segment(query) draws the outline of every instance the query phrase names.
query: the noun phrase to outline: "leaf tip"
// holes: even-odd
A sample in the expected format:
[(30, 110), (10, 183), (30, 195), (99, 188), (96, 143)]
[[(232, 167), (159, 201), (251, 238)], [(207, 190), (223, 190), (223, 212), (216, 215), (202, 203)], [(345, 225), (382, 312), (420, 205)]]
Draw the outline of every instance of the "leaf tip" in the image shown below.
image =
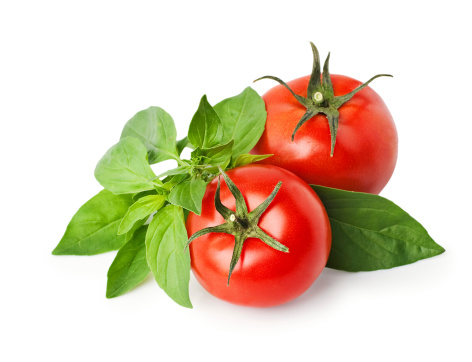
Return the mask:
[(112, 299), (118, 296), (114, 294), (115, 293), (110, 292), (107, 290), (106, 294), (106, 298), (108, 299)]
[(193, 309), (193, 306), (190, 300), (190, 299), (187, 300), (180, 303), (177, 303), (183, 307), (190, 309)]

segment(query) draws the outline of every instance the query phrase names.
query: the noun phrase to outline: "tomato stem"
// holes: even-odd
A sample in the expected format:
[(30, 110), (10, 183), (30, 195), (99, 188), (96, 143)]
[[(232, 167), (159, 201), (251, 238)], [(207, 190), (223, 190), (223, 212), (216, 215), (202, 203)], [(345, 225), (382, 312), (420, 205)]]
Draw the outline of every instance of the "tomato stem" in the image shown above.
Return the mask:
[(322, 102), (324, 98), (322, 93), (320, 92), (316, 92), (313, 96), (313, 100), (316, 102)]
[(218, 177), (218, 182), (215, 194), (215, 208), (225, 220), (225, 223), (212, 227), (205, 228), (194, 233), (189, 239), (186, 247), (194, 240), (199, 237), (212, 232), (229, 234), (235, 236), (235, 243), (229, 269), (227, 284), (229, 286), (230, 277), (241, 256), (243, 245), (247, 238), (257, 238), (269, 246), (277, 250), (288, 253), (289, 249), (263, 231), (258, 225), (259, 219), (274, 199), (281, 187), (282, 183), (278, 182), (271, 194), (258, 206), (253, 211), (249, 213), (243, 196), (238, 188), (219, 166), (220, 175), (223, 175), (226, 184), (236, 201), (236, 213), (229, 209), (221, 203), (220, 194), (220, 177)]
[(334, 96), (334, 92), (329, 69), (330, 52), (328, 55), (323, 66), (323, 76), (321, 76), (321, 70), (319, 52), (314, 44), (310, 42), (312, 48), (313, 58), (313, 67), (307, 89), (307, 98), (297, 94), (284, 82), (279, 78), (272, 76), (265, 76), (257, 79), (253, 82), (263, 79), (271, 79), (276, 81), (290, 91), (297, 101), (307, 109), (306, 113), (302, 116), (295, 128), (292, 135), (292, 141), (294, 141), (295, 135), (301, 126), (318, 114), (324, 114), (327, 118), (330, 130), (331, 144), (330, 156), (334, 156), (334, 151), (339, 120), (339, 113), (338, 109), (348, 101), (358, 92), (364, 88), (376, 78), (384, 76), (392, 77), (392, 75), (386, 74), (380, 74), (373, 77), (371, 79), (359, 86), (349, 93), (341, 96)]

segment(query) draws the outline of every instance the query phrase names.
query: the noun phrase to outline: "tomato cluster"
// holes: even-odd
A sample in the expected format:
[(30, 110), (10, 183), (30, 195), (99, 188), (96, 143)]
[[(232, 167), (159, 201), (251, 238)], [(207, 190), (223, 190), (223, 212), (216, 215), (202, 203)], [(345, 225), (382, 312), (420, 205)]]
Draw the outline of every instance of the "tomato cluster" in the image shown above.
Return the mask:
[[(276, 77), (265, 76), (280, 83), (263, 96), (267, 113), (266, 129), (250, 154), (257, 155), (272, 154), (273, 156), (260, 161), (263, 165), (241, 167), (228, 171), (220, 195), (219, 181), (215, 180), (207, 187), (200, 216), (190, 213), (186, 224), (191, 243), (190, 248), (193, 272), (204, 288), (217, 297), (236, 304), (261, 307), (282, 304), (302, 294), (316, 279), (326, 264), (331, 246), (331, 232), (329, 220), (322, 203), (308, 183), (348, 190), (378, 194), (389, 181), (396, 164), (398, 139), (394, 122), (386, 106), (378, 94), (366, 85), (382, 74), (374, 77), (364, 84), (346, 76), (329, 74), (329, 55), (324, 65), (322, 73), (317, 48), (312, 44), (314, 63), (313, 74), (286, 83)], [(255, 222), (250, 216), (271, 193), (274, 201)], [(243, 195), (248, 213), (242, 212), (237, 200), (238, 192)], [(278, 193), (272, 190), (280, 180), (282, 185)], [(253, 228), (260, 228), (266, 236), (252, 232)], [(229, 285), (228, 264), (231, 281)]]

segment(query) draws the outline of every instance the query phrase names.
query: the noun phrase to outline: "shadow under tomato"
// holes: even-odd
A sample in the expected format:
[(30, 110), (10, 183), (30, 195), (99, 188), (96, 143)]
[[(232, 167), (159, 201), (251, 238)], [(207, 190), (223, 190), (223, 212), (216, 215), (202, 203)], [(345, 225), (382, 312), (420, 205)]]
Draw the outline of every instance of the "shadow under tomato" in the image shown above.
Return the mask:
[(295, 309), (308, 307), (312, 308), (318, 305), (335, 304), (336, 302), (338, 293), (345, 283), (345, 279), (355, 275), (357, 273), (348, 273), (343, 271), (327, 268), (325, 268), (318, 278), (315, 281), (306, 292), (299, 297), (285, 304), (271, 308), (269, 309), (290, 309), (295, 308)]

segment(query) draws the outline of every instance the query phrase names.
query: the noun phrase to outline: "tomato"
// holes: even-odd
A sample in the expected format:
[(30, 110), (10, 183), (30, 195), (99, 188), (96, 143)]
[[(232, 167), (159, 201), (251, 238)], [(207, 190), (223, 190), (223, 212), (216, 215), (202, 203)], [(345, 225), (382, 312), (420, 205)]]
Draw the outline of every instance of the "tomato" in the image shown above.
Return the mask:
[[(315, 192), (301, 178), (286, 170), (272, 165), (249, 165), (228, 171), (227, 175), (242, 193), (250, 213), (269, 196), (278, 182), (282, 181), (280, 189), (271, 203), (259, 219), (258, 226), (269, 235), (288, 248), (288, 254), (274, 249), (257, 238), (247, 238), (243, 245), (241, 255), (232, 273), (229, 285), (227, 283), (229, 268), (235, 244), (235, 236), (224, 233), (211, 233), (198, 237), (190, 243), (191, 263), (193, 272), (199, 282), (208, 292), (221, 299), (238, 305), (262, 307), (274, 306), (288, 302), (305, 292), (320, 274), (327, 262), (331, 245), (331, 229), (325, 209)], [(216, 178), (208, 186), (203, 200), (201, 216), (190, 213), (187, 219), (186, 226), (189, 237), (201, 229), (222, 224), (226, 221), (216, 210), (214, 201), (217, 184)], [(235, 199), (224, 181), (221, 185), (221, 202), (228, 208), (235, 212)]]
[[(266, 103), (267, 117), (265, 130), (258, 143), (250, 153), (255, 154), (274, 154), (260, 163), (276, 165), (291, 171), (304, 179), (307, 183), (354, 191), (378, 194), (390, 179), (396, 165), (398, 145), (397, 131), (390, 112), (381, 98), (375, 91), (368, 87), (363, 88), (339, 108), (339, 120), (333, 156), (330, 155), (331, 143), (331, 135), (327, 117), (320, 112), (301, 126), (296, 133), (292, 142), (291, 138), (295, 128), (307, 110), (283, 85), (278, 85), (271, 89), (262, 97)], [(343, 75), (331, 75), (334, 96), (342, 96), (354, 90), (361, 82)], [(306, 98), (310, 75), (286, 83), (296, 94)]]

